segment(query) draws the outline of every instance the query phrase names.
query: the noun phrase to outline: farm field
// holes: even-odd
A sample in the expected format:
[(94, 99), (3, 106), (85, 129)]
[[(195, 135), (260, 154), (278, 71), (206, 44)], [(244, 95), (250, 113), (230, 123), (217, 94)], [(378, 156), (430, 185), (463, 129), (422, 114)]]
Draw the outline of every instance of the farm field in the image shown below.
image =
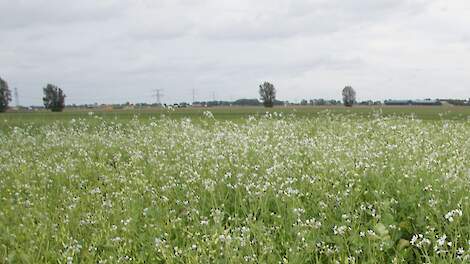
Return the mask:
[(7, 113), (0, 116), (0, 263), (468, 263), (470, 259), (470, 107), (434, 107), (334, 108), (300, 107), (298, 108), (275, 108), (266, 113), (265, 108), (217, 108), (205, 109), (94, 111), (67, 111), (63, 113)]
[(137, 115), (139, 119), (144, 119), (159, 117), (163, 114), (167, 117), (174, 118), (194, 118), (198, 119), (204, 111), (211, 111), (216, 119), (221, 120), (226, 120), (237, 121), (245, 119), (252, 115), (263, 115), (267, 112), (275, 112), (287, 114), (291, 113), (295, 113), (296, 117), (311, 117), (323, 113), (327, 111), (334, 114), (351, 114), (368, 117), (379, 111), (384, 116), (413, 116), (420, 119), (427, 120), (467, 120), (470, 116), (470, 107), (446, 106), (414, 106), (385, 106), (381, 107), (361, 106), (351, 108), (347, 108), (340, 106), (291, 106), (287, 107), (276, 107), (271, 109), (267, 109), (263, 107), (224, 107), (202, 108), (184, 108), (171, 110), (160, 108), (128, 109), (120, 110), (88, 109), (67, 109), (61, 113), (52, 113), (48, 111), (26, 112), (13, 112), (0, 115), (0, 126), (7, 125), (5, 121), (11, 126), (21, 126), (27, 123), (43, 124), (48, 124), (53, 121), (69, 121), (75, 118), (87, 118), (91, 112), (100, 117), (106, 120), (121, 121), (126, 122), (132, 119)]

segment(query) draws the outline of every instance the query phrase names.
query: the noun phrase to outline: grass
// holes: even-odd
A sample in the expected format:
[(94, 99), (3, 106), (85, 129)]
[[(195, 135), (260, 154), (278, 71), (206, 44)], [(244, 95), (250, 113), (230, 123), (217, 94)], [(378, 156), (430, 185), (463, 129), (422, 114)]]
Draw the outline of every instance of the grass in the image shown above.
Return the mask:
[(99, 109), (81, 110), (68, 109), (64, 112), (60, 113), (53, 113), (45, 111), (29, 112), (11, 112), (0, 115), (0, 120), (7, 121), (11, 123), (20, 125), (26, 122), (43, 123), (47, 123), (53, 121), (68, 121), (74, 118), (83, 118), (88, 116), (90, 111), (106, 120), (130, 121), (136, 114), (142, 119), (147, 119), (151, 117), (158, 117), (163, 114), (171, 118), (200, 117), (204, 111), (210, 110), (216, 118), (220, 120), (230, 120), (235, 121), (246, 118), (251, 115), (261, 115), (267, 112), (295, 113), (297, 117), (310, 117), (315, 116), (325, 111), (337, 114), (354, 114), (364, 116), (369, 116), (379, 110), (383, 116), (408, 116), (412, 115), (424, 120), (468, 120), (470, 113), (470, 107), (446, 106), (413, 107), (409, 106), (360, 107), (348, 108), (340, 106), (326, 107), (317, 107), (293, 106), (291, 107), (279, 107), (268, 109), (261, 107), (226, 107), (204, 108), (188, 108), (176, 109), (172, 111), (159, 108), (144, 109), (112, 110), (113, 111)]
[(464, 263), (470, 260), (470, 125), (467, 108), (385, 108), (380, 111), (367, 108), (334, 108), (327, 111), (321, 108), (275, 109), (268, 114), (261, 108), (236, 108), (203, 110), (95, 112), (33, 113), (10, 113), (0, 116), (3, 120), (0, 136), (0, 263), (307, 263)]

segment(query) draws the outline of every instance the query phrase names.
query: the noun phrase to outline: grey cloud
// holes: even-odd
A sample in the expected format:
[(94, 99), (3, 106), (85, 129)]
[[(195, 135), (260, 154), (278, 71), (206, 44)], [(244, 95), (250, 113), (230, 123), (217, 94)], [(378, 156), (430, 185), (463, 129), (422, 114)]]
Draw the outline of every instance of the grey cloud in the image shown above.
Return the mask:
[[(46, 82), (56, 83), (66, 89), (68, 102), (121, 102), (127, 100), (152, 101), (151, 90), (157, 88), (165, 88), (165, 100), (174, 101), (190, 100), (192, 87), (198, 90), (198, 99), (209, 98), (214, 91), (222, 100), (234, 97), (257, 97), (256, 88), (260, 81), (269, 80), (275, 83), (283, 100), (307, 97), (339, 97), (338, 92), (344, 85), (350, 84), (357, 88), (359, 97), (376, 99), (413, 97), (423, 94), (433, 97), (469, 97), (461, 93), (470, 85), (466, 72), (470, 67), (470, 50), (468, 46), (470, 6), (466, 0), (363, 0), (258, 0), (179, 0), (99, 1), (93, 0), (71, 1), (48, 0), (0, 1), (0, 27), (2, 34), (0, 41), (0, 75), (14, 87), (18, 87), (27, 104), (40, 104), (41, 88)], [(423, 69), (418, 74), (416, 68)]]
[[(338, 0), (322, 1), (278, 1), (258, 1), (266, 4), (258, 7), (247, 4), (244, 9), (230, 12), (211, 18), (214, 22), (200, 25), (198, 29), (201, 34), (212, 38), (241, 39), (257, 41), (272, 38), (287, 38), (300, 35), (313, 35), (328, 34), (339, 31), (345, 31), (351, 28), (364, 26), (375, 21), (387, 19), (399, 12), (407, 14), (414, 14), (425, 9), (428, 2), (421, 1), (391, 0), (367, 0), (358, 2), (353, 0), (342, 1)], [(263, 8), (267, 5), (271, 8)]]
[(105, 1), (83, 0), (78, 1), (58, 0), (39, 0), (11, 1), (8, 0), (0, 2), (0, 9), (2, 13), (0, 17), (0, 28), (7, 30), (12, 30), (23, 27), (35, 27), (47, 25), (58, 25), (62, 26), (65, 24), (81, 22), (102, 21), (113, 17), (120, 12), (118, 1)]

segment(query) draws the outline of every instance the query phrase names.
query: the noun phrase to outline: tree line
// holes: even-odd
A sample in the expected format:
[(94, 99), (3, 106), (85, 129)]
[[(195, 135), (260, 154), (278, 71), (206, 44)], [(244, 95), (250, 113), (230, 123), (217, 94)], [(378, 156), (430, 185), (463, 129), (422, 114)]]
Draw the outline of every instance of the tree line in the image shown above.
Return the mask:
[[(54, 112), (61, 112), (65, 107), (65, 99), (66, 95), (64, 94), (63, 90), (55, 85), (51, 84), (47, 84), (43, 89), (44, 97), (42, 98), (45, 108), (50, 110)], [(12, 99), (11, 92), (9, 88), (8, 83), (0, 77), (0, 112), (4, 112), (7, 110)]]
[[(62, 89), (55, 85), (51, 84), (47, 84), (43, 89), (44, 96), (43, 101), (44, 107), (54, 112), (61, 112), (65, 107), (65, 98), (66, 96)], [(264, 106), (269, 108), (278, 105), (282, 105), (285, 103), (276, 99), (276, 89), (272, 83), (268, 82), (264, 82), (259, 85), (259, 91), (261, 102)], [(0, 77), (0, 112), (5, 112), (8, 108), (9, 104), (12, 99), (11, 92), (7, 82)], [(224, 101), (210, 101), (209, 104), (205, 102), (204, 106), (229, 105), (249, 105), (256, 106), (261, 104), (257, 99), (240, 99), (231, 103)], [(347, 86), (342, 90), (343, 102), (344, 105), (350, 107), (356, 103), (356, 92), (351, 86)], [(193, 105), (199, 103), (203, 103), (201, 102), (193, 102)], [(319, 104), (324, 101), (318, 101)], [(302, 101), (306, 104), (304, 100)]]
[[(273, 84), (269, 82), (265, 82), (260, 85), (259, 86), (259, 93), (264, 106), (267, 107), (272, 107), (275, 105), (276, 97), (276, 90)], [(347, 86), (342, 90), (343, 104), (348, 107), (352, 107), (356, 102), (356, 93), (354, 89), (350, 86)], [(307, 101), (302, 99), (301, 104), (303, 103), (307, 106)], [(324, 100), (320, 99), (321, 101), (319, 102), (324, 102)], [(336, 104), (336, 100), (335, 103), (333, 104)]]

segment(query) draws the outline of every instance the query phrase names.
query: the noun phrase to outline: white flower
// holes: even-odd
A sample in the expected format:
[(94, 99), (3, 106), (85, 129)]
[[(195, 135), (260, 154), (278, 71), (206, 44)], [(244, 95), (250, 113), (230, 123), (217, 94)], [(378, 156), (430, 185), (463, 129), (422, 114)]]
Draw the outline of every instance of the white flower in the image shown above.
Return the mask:
[(100, 188), (99, 187), (95, 187), (97, 188), (91, 190), (90, 193), (93, 194), (100, 194), (101, 192)]
[(315, 218), (310, 219), (306, 220), (306, 225), (307, 225), (314, 228), (314, 229), (318, 229), (321, 228), (322, 224), (319, 220), (318, 222)]
[(458, 209), (454, 209), (456, 210), (453, 210), (449, 212), (444, 216), (446, 220), (450, 221), (448, 222), (452, 222), (454, 221), (454, 217), (458, 217), (463, 215), (462, 210)]
[(157, 248), (165, 244), (167, 242), (163, 239), (157, 238), (155, 238), (155, 242), (154, 240), (155, 245)]
[(431, 241), (423, 236), (422, 234), (417, 234), (419, 235), (413, 235), (412, 240), (411, 238), (410, 244), (417, 247), (418, 248), (423, 248), (430, 245), (431, 243)]
[(293, 210), (294, 214), (296, 214), (298, 216), (303, 215), (301, 214), (305, 213), (305, 209), (301, 208), (294, 208)]
[(211, 119), (215, 118), (214, 117), (212, 112), (208, 111), (204, 111), (203, 113), (204, 117)]
[(333, 231), (335, 235), (344, 235), (346, 230), (349, 229), (345, 226), (339, 226), (339, 227), (335, 225), (333, 228)]
[(445, 243), (446, 241), (447, 236), (445, 234), (437, 240), (438, 245), (442, 247)]

